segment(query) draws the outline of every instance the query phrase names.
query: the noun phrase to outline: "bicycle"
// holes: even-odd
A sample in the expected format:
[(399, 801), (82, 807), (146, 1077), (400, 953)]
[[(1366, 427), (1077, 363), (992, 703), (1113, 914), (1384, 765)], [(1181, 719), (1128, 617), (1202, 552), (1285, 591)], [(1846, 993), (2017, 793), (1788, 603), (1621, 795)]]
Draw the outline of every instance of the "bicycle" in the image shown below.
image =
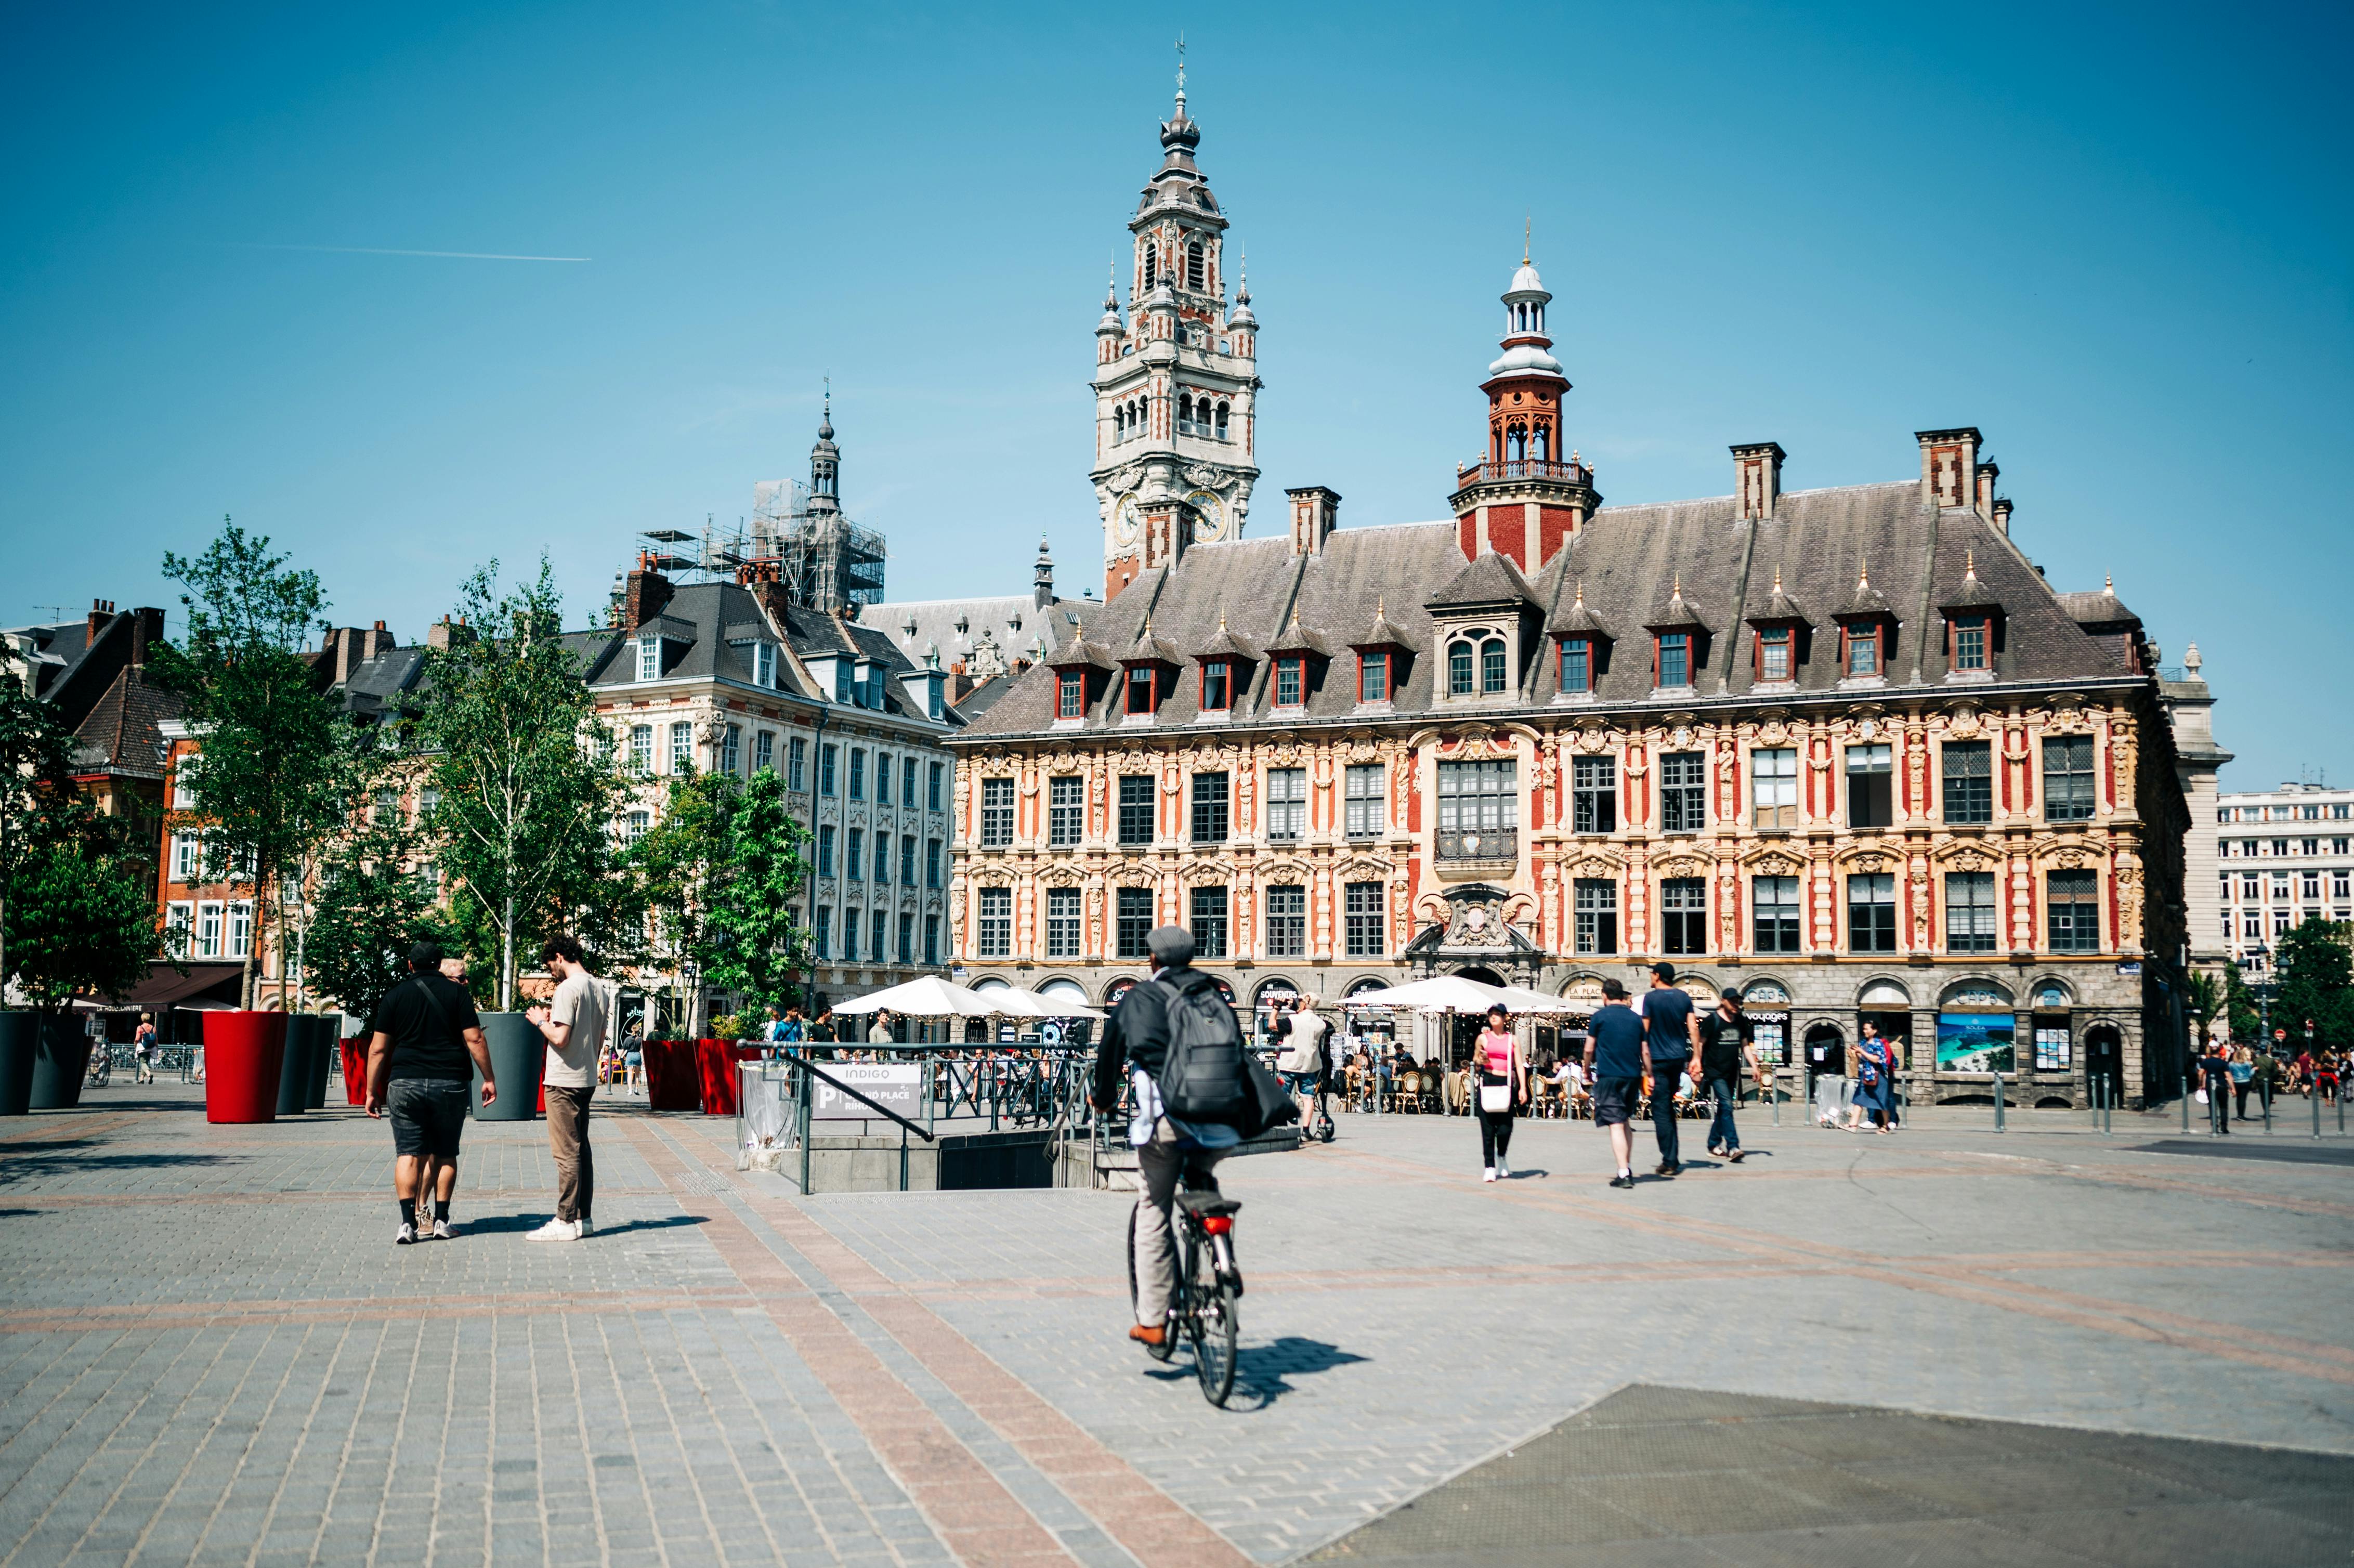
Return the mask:
[(1178, 1245), (1174, 1249), (1177, 1273), (1174, 1299), (1165, 1320), (1167, 1330), (1161, 1344), (1146, 1348), (1155, 1361), (1170, 1361), (1181, 1331), (1193, 1348), (1197, 1380), (1207, 1401), (1223, 1408), (1233, 1390), (1236, 1371), (1239, 1329), (1237, 1303), (1245, 1289), (1233, 1250), (1232, 1226), (1242, 1203), (1212, 1192), (1179, 1191), (1171, 1214)]

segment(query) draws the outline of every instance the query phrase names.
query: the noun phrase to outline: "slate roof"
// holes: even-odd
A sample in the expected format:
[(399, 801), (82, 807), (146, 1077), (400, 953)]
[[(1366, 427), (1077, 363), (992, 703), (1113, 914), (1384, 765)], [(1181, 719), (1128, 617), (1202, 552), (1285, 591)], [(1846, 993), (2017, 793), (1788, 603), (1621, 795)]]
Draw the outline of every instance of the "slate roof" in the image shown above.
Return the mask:
[(178, 696), (149, 683), (140, 667), (125, 666), (76, 729), (76, 768), (161, 779), (167, 746), (160, 732), (160, 722), (177, 716), (182, 710)]
[(1516, 607), (1531, 602), (1530, 587), (1510, 558), (1490, 551), (1467, 564), (1439, 592), (1426, 602), (1432, 609), (1480, 609), (1491, 607)]
[[(1712, 633), (1689, 703), (1746, 694), (1753, 679), (1745, 621), (1780, 608), (1848, 605), (1868, 560), (1872, 594), (1896, 623), (1886, 662), (1886, 691), (1939, 686), (1947, 673), (1939, 604), (1974, 566), (1980, 583), (2002, 606), (2005, 633), (1995, 654), (1995, 681), (2046, 683), (2129, 677), (2136, 622), (2111, 594), (2058, 596), (2012, 541), (1973, 511), (1924, 505), (1915, 481), (1784, 493), (1772, 520), (1742, 521), (1734, 497), (1602, 508), (1567, 548), (1532, 578), (1461, 559), (1455, 522), (1336, 530), (1319, 555), (1293, 556), (1288, 536), (1192, 546), (1177, 566), (1141, 573), (1112, 602), (1087, 612), (1087, 637), (1126, 659), (1149, 617), (1157, 641), (1189, 649), (1205, 646), (1224, 619), (1234, 635), (1263, 649), (1280, 646), (1292, 617), (1341, 652), (1311, 662), (1305, 712), (1285, 711), (1285, 722), (1360, 718), (1350, 644), (1363, 645), (1379, 606), (1406, 657), (1390, 709), (1399, 715), (1433, 712), (1432, 613), (1475, 568), (1488, 584), (1520, 578), (1550, 630), (1600, 630), (1619, 644), (1594, 682), (1597, 705), (1656, 705), (1645, 628), (1681, 578), (1686, 606)], [(1043, 668), (1023, 674), (964, 733), (972, 739), (1052, 732), (1054, 675)], [(1524, 639), (1519, 704), (1543, 709), (1559, 694), (1552, 637)], [(1797, 668), (1794, 686), (1776, 686), (1776, 702), (1840, 689), (1835, 643), (1820, 639)], [(1253, 665), (1229, 723), (1264, 719), (1269, 711), (1271, 663)], [(1159, 711), (1156, 726), (1192, 726), (1197, 718), (1198, 681), (1180, 678)], [(1091, 692), (1087, 727), (1120, 727), (1109, 682)], [(1450, 585), (1433, 600), (1427, 584)]]
[(881, 603), (862, 608), (859, 624), (879, 630), (891, 638), (912, 664), (923, 665), (928, 652), (937, 647), (941, 669), (970, 661), (985, 632), (1009, 666), (1015, 658), (1034, 658), (1041, 641), (1049, 655), (1067, 642), (1081, 618), (1089, 618), (1101, 608), (1093, 600), (1058, 600), (1042, 611), (1031, 594), (1014, 596)]

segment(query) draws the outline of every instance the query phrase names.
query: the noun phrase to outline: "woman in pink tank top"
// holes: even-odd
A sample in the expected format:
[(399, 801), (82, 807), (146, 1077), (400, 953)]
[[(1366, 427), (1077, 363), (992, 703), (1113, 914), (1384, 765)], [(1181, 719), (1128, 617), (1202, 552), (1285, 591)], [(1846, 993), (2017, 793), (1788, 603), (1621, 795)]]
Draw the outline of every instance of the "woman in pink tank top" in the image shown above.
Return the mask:
[(1483, 1181), (1491, 1181), (1510, 1175), (1506, 1157), (1517, 1107), (1526, 1104), (1529, 1095), (1527, 1072), (1518, 1040), (1509, 1028), (1509, 1014), (1501, 1003), (1491, 1006), (1474, 1049), (1477, 1086), (1476, 1110), (1480, 1127), (1483, 1159)]

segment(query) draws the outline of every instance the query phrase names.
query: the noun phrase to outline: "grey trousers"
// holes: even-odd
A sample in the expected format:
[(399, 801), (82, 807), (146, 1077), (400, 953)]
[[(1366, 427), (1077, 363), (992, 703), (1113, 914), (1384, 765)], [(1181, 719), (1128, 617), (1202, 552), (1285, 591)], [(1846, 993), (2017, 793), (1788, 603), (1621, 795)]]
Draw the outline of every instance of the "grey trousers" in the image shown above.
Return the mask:
[(588, 1132), (589, 1103), (594, 1092), (594, 1085), (579, 1087), (546, 1086), (547, 1124), (552, 1152), (558, 1176), (557, 1218), (567, 1222), (593, 1217), (594, 1180), (593, 1159)]
[(1216, 1191), (1213, 1168), (1225, 1151), (1181, 1149), (1178, 1136), (1164, 1118), (1157, 1127), (1152, 1140), (1138, 1150), (1140, 1194), (1131, 1216), (1131, 1268), (1137, 1321), (1143, 1326), (1159, 1326), (1166, 1319), (1175, 1284), (1175, 1263), (1171, 1215), (1181, 1172), (1193, 1191)]

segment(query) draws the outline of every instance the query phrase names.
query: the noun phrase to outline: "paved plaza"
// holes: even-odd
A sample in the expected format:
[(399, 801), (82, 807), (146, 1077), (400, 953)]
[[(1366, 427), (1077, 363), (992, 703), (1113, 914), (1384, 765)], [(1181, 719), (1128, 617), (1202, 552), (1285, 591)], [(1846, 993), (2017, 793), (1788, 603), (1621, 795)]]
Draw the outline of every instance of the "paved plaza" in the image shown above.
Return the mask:
[[(0, 1565), (112, 1563), (1235, 1563), (1299, 1559), (1594, 1563), (2344, 1563), (2354, 1539), (2354, 1172), (2345, 1142), (2296, 1123), (2235, 1132), (2229, 1159), (2167, 1118), (2122, 1118), (2107, 1139), (2077, 1115), (1939, 1111), (1885, 1139), (1744, 1120), (1752, 1158), (1609, 1192), (1605, 1140), (1587, 1124), (1522, 1123), (1511, 1181), (1483, 1186), (1469, 1120), (1346, 1117), (1335, 1145), (1229, 1162), (1249, 1290), (1234, 1407), (1207, 1407), (1184, 1361), (1156, 1367), (1129, 1346), (1118, 1246), (1127, 1199), (1060, 1191), (800, 1197), (778, 1176), (734, 1171), (727, 1121), (610, 1105), (598, 1128), (599, 1234), (578, 1245), (522, 1240), (552, 1209), (554, 1171), (538, 1123), (471, 1128), (453, 1242), (394, 1248), (387, 1129), (342, 1107), (273, 1127), (208, 1127), (194, 1088), (118, 1085), (0, 1128)], [(1624, 1477), (1639, 1473), (1675, 1510), (1627, 1504)], [(1500, 1536), (1489, 1499), (1522, 1523)]]

